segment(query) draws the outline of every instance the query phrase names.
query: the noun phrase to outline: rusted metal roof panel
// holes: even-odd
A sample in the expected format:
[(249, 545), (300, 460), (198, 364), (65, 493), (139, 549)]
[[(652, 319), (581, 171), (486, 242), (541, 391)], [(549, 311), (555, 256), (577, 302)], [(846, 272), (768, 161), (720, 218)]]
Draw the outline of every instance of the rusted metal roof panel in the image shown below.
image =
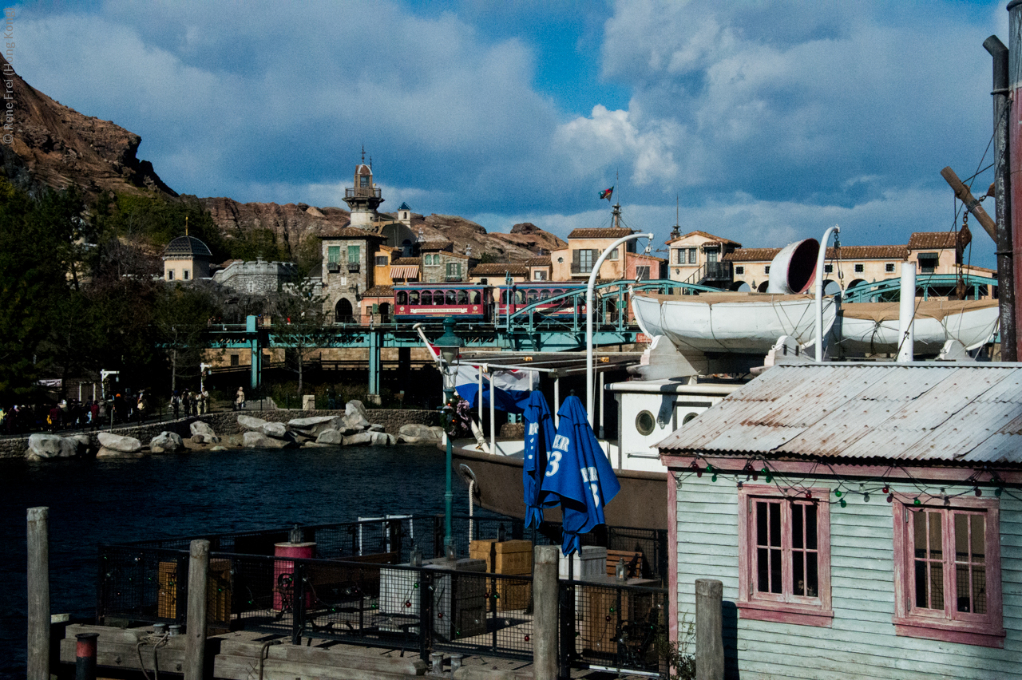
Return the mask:
[(775, 366), (658, 444), (662, 453), (691, 452), (806, 456), (838, 458), (1022, 463), (1022, 364), (871, 364), (827, 363)]

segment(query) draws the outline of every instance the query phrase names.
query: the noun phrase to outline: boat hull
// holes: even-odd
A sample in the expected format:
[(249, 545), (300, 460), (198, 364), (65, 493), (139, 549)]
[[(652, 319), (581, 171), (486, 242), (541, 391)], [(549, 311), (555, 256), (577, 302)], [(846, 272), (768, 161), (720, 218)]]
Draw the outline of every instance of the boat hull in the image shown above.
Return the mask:
[[(520, 457), (492, 455), (471, 449), (475, 442), (464, 442), (460, 447), (456, 441), (453, 450), (453, 471), (466, 477), (461, 468), (462, 464), (471, 470), (476, 481), (473, 495), (477, 504), (489, 510), (524, 520), (525, 510), (523, 499), (523, 461)], [(604, 509), (607, 526), (667, 530), (667, 473), (614, 470), (622, 489)], [(562, 516), (558, 507), (544, 510), (545, 520), (559, 522)]]

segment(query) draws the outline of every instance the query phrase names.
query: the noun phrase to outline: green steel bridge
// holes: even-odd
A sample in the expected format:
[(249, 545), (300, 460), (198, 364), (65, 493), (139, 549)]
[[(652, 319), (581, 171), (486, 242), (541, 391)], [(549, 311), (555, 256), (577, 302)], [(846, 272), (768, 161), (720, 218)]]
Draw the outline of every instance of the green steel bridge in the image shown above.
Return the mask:
[[(586, 289), (579, 289), (525, 305), (508, 316), (485, 322), (463, 322), (455, 330), (466, 348), (537, 352), (581, 351), (586, 348), (586, 315), (580, 309), (585, 303)], [(693, 283), (668, 280), (622, 281), (603, 282), (594, 287), (595, 310), (593, 343), (595, 347), (636, 343), (641, 331), (630, 319), (626, 307), (630, 293), (644, 291), (678, 294), (718, 293), (721, 289)], [(349, 322), (330, 324), (331, 338), (319, 348), (360, 348), (369, 350), (369, 392), (379, 393), (382, 348), (421, 347), (421, 337), (411, 323), (363, 323)], [(289, 346), (276, 336), (272, 325), (259, 325), (255, 316), (249, 316), (244, 324), (217, 324), (209, 328), (215, 346), (227, 349), (251, 349), (250, 387), (260, 386), (263, 367), (262, 349)], [(859, 285), (841, 294), (843, 303), (886, 302), (899, 300), (900, 279), (888, 279)], [(949, 295), (959, 280), (953, 275), (929, 275), (917, 277), (918, 294), (925, 298)], [(965, 281), (971, 295), (978, 298), (990, 295), (996, 285), (996, 278), (966, 276)], [(542, 313), (539, 307), (559, 301), (574, 310), (570, 318), (553, 318)], [(419, 323), (428, 339), (439, 337), (443, 333), (441, 321), (424, 321)]]

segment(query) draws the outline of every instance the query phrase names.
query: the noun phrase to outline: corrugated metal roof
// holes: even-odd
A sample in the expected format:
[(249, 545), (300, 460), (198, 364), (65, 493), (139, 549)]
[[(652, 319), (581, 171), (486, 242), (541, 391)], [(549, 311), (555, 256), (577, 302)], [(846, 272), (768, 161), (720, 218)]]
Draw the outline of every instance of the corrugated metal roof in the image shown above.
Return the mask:
[(772, 456), (999, 463), (1022, 463), (1022, 366), (1018, 364), (900, 364), (828, 363), (780, 365), (773, 367), (658, 444), (664, 454), (692, 453)]

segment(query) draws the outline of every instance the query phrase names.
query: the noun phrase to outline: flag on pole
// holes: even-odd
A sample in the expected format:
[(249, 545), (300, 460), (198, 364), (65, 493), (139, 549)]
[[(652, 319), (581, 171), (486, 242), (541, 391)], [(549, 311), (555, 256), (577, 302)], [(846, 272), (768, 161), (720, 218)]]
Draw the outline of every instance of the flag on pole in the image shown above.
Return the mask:
[(604, 199), (610, 200), (615, 187), (611, 187), (600, 192), (599, 197), (601, 200)]

